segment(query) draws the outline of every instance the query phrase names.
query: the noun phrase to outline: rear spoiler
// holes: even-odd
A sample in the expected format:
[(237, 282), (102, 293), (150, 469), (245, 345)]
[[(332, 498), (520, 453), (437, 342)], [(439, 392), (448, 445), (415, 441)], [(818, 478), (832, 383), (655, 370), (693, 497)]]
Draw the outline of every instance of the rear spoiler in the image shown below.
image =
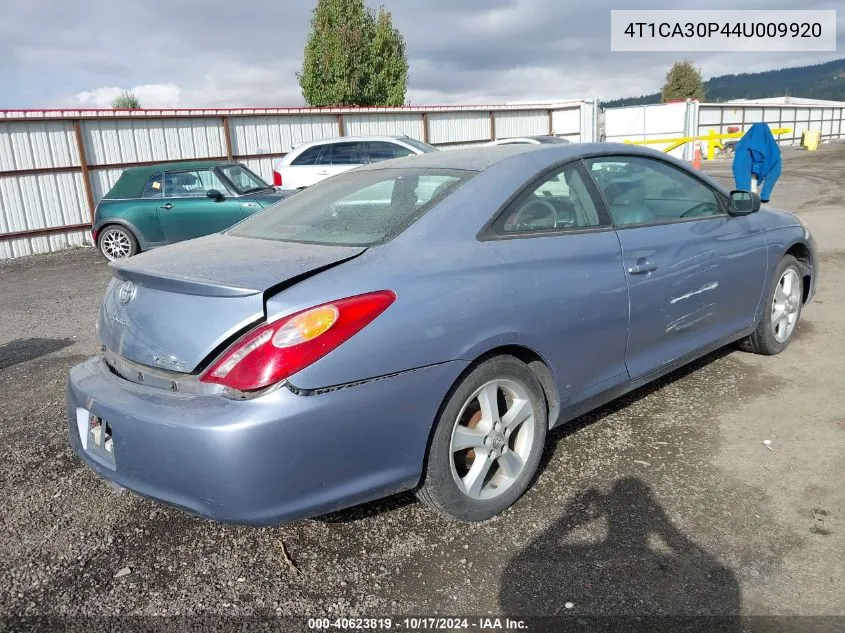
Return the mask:
[(120, 280), (137, 282), (143, 286), (160, 290), (185, 294), (215, 297), (244, 297), (263, 293), (261, 289), (231, 286), (189, 276), (170, 276), (159, 273), (153, 274), (130, 268), (121, 262), (116, 261), (109, 264), (114, 270), (114, 277)]

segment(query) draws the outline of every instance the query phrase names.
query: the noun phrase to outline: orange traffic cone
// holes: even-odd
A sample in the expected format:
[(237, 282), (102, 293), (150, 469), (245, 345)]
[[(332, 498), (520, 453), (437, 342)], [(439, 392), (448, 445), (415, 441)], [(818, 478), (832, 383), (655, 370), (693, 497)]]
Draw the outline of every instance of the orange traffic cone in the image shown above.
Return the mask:
[(701, 152), (701, 145), (700, 141), (696, 141), (694, 148), (693, 166), (696, 170), (700, 170), (701, 168), (702, 155)]

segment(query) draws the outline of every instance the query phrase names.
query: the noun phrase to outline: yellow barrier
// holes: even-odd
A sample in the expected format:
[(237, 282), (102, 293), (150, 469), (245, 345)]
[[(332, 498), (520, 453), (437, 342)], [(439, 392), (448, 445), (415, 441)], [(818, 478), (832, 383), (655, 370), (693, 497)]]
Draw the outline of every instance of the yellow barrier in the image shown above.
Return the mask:
[[(745, 134), (742, 132), (717, 134), (714, 130), (710, 130), (708, 134), (696, 136), (676, 138), (651, 139), (639, 141), (624, 140), (628, 144), (646, 145), (657, 144), (670, 144), (662, 150), (667, 153), (689, 142), (700, 141), (705, 141), (708, 143), (707, 160), (713, 160), (715, 156), (715, 148), (718, 147), (724, 149), (724, 145), (719, 141), (727, 139), (741, 138)], [(777, 128), (772, 130), (772, 134), (776, 136), (793, 132), (792, 128)]]

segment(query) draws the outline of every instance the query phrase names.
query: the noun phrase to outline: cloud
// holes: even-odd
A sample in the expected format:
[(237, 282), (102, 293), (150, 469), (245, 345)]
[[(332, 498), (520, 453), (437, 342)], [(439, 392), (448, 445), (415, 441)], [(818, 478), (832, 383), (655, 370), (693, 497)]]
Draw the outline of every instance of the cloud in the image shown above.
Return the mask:
[[(0, 107), (47, 107), (71, 103), (82, 106), (107, 105), (121, 86), (137, 91), (145, 107), (294, 106), (303, 103), (296, 77), (315, 0), (271, 3), (246, 0), (234, 4), (220, 0), (147, 0), (143, 3), (108, 0), (29, 0), (5, 6), (0, 31)], [(610, 51), (610, 10), (621, 4), (618, 0), (592, 0), (580, 4), (556, 0), (366, 0), (371, 7), (384, 3), (406, 39), (410, 68), (408, 99), (415, 104), (483, 103), (634, 96), (659, 90), (669, 66), (681, 55), (670, 53), (617, 53)], [(836, 53), (750, 54), (697, 53), (688, 55), (707, 76), (807, 64), (837, 58)], [(748, 8), (765, 12), (796, 7), (794, 0), (711, 0), (711, 8)], [(650, 0), (645, 8), (701, 9), (701, 0)], [(801, 9), (836, 9), (841, 0), (805, 0)], [(845, 43), (845, 21), (840, 19), (839, 44)]]
[(180, 95), (182, 91), (177, 85), (170, 83), (163, 84), (152, 84), (140, 85), (129, 88), (111, 87), (103, 87), (88, 91), (78, 92), (72, 100), (75, 107), (110, 108), (113, 100), (126, 90), (137, 96), (143, 108), (171, 108), (180, 106)]

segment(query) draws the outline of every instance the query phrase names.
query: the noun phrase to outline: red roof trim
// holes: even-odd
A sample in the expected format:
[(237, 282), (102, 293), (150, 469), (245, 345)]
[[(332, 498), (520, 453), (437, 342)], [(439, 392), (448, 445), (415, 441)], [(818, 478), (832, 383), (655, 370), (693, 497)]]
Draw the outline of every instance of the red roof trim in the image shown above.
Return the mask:
[(363, 112), (400, 111), (422, 112), (434, 110), (475, 109), (479, 110), (498, 109), (548, 109), (570, 104), (582, 103), (582, 100), (562, 100), (562, 101), (542, 103), (480, 104), (426, 105), (385, 106), (373, 107), (369, 106), (285, 107), (253, 107), (249, 106), (221, 108), (194, 108), (190, 107), (126, 109), (98, 108), (22, 108), (0, 109), (1, 114), (18, 113), (71, 113), (106, 112), (124, 115), (166, 112), (171, 113), (181, 112), (218, 114), (222, 112), (236, 113), (243, 112), (301, 113), (315, 113), (340, 110), (345, 111), (354, 110)]

